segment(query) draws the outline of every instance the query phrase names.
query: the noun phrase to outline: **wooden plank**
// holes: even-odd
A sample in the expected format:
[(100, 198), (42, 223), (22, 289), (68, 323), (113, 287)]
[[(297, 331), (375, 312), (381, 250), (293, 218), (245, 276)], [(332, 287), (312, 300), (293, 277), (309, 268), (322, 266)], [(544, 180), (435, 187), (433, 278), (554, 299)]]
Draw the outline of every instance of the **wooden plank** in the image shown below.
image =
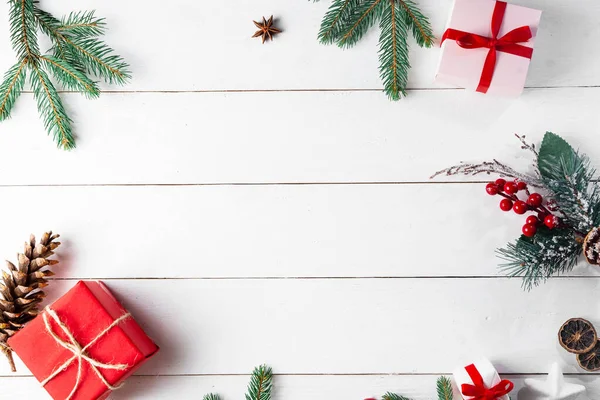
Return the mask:
[[(322, 46), (316, 39), (321, 19), (330, 4), (328, 0), (315, 4), (305, 1), (274, 2), (269, 0), (217, 2), (212, 3), (172, 0), (167, 7), (149, 7), (138, 1), (98, 0), (79, 0), (76, 9), (94, 9), (108, 20), (107, 42), (113, 45), (132, 65), (135, 80), (124, 90), (215, 90), (380, 88), (377, 55), (378, 29), (373, 29), (364, 41), (351, 50), (342, 51), (335, 46)], [(573, 1), (516, 0), (517, 4), (543, 9), (544, 13), (527, 85), (537, 87), (600, 85), (600, 77), (596, 72), (600, 67), (600, 54), (592, 50), (600, 38), (600, 4), (593, 0), (580, 0), (574, 8)], [(418, 48), (411, 38), (411, 63), (410, 88), (431, 88), (440, 52), (438, 47), (428, 50)], [(274, 14), (285, 33), (278, 36), (275, 43), (262, 45), (259, 40), (249, 38), (256, 30), (251, 20)], [(421, 8), (431, 19), (435, 34), (440, 37), (445, 27), (452, 3), (433, 0), (420, 0)], [(15, 58), (8, 39), (0, 42), (0, 69), (6, 70)], [(42, 6), (60, 16), (73, 10), (73, 5), (59, 0), (46, 0)], [(0, 32), (7, 33), (9, 29), (6, 17), (0, 20)], [(7, 15), (7, 5), (4, 1), (0, 6), (0, 15)]]
[[(39, 234), (50, 228), (62, 234), (66, 243), (59, 253), (67, 265), (56, 270), (60, 277), (107, 278), (165, 277), (171, 278), (276, 277), (355, 277), (500, 276), (495, 250), (520, 236), (524, 217), (500, 211), (497, 198), (488, 197), (482, 184), (457, 184), (444, 186), (434, 185), (168, 186), (164, 187), (42, 187), (0, 188), (3, 207), (0, 211), (0, 255), (11, 257), (31, 232)], [(597, 276), (599, 271), (582, 261), (573, 274)]]
[(531, 156), (521, 149), (513, 133), (527, 134), (536, 143), (547, 129), (562, 134), (576, 146), (581, 146), (597, 164), (600, 159), (600, 140), (595, 127), (600, 124), (600, 88), (590, 89), (542, 89), (529, 91), (517, 102), (493, 98), (484, 102), (477, 96), (444, 91), (415, 93), (399, 107), (377, 93), (345, 93), (131, 94), (108, 94), (93, 103), (75, 94), (66, 96), (69, 109), (76, 110), (78, 149), (69, 153), (55, 151), (55, 144), (45, 135), (31, 95), (22, 96), (12, 119), (0, 125), (0, 171), (0, 185), (51, 184), (92, 184), (308, 182), (362, 182), (366, 181), (417, 182), (427, 181), (432, 172), (463, 160), (476, 160), (498, 158), (525, 170), (529, 168)]
[[(598, 280), (567, 279), (552, 282), (530, 293), (525, 292), (513, 281), (487, 279), (463, 280), (444, 279), (301, 280), (109, 280), (108, 285), (161, 347), (161, 352), (140, 370), (140, 375), (225, 374), (247, 374), (256, 364), (268, 362), (279, 374), (440, 374), (484, 354), (493, 360), (502, 373), (543, 373), (553, 361), (562, 360), (570, 365), (566, 372), (577, 372), (573, 355), (565, 352), (557, 343), (556, 333), (564, 321), (573, 316), (587, 317), (596, 323), (597, 304), (588, 299), (600, 289)], [(60, 281), (49, 288), (50, 300), (65, 291), (74, 281)], [(9, 375), (6, 364), (0, 362), (0, 375)], [(21, 375), (28, 372), (19, 362), (18, 367)]]
[[(435, 387), (436, 376), (390, 376), (386, 375), (364, 376), (276, 376), (274, 381), (273, 400), (329, 400), (333, 399), (360, 400), (374, 396), (378, 398), (387, 391), (403, 394), (413, 400), (430, 400), (436, 398)], [(127, 380), (126, 385), (111, 396), (112, 400), (159, 399), (171, 398), (200, 400), (203, 393), (218, 392), (223, 400), (231, 400), (243, 398), (248, 380), (248, 376), (135, 376)], [(0, 382), (5, 393), (10, 393), (12, 397), (24, 398), (47, 399), (47, 395), (34, 378), (24, 377), (13, 378), (1, 377)], [(587, 396), (582, 396), (581, 400), (596, 399), (600, 394), (600, 382), (595, 375), (579, 375), (566, 377), (568, 382), (583, 384), (587, 387)], [(524, 376), (509, 377), (515, 384), (514, 394), (522, 392)], [(533, 376), (538, 380), (544, 377)]]

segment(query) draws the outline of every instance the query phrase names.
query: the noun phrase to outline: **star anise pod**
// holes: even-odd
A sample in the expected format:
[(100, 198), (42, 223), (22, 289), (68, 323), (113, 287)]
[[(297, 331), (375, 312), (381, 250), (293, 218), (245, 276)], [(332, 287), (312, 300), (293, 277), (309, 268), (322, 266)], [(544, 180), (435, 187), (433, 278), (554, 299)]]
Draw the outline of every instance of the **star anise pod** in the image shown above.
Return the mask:
[(255, 25), (259, 30), (251, 37), (255, 38), (258, 37), (262, 37), (262, 43), (264, 44), (267, 39), (272, 40), (274, 35), (283, 32), (273, 26), (274, 21), (273, 20), (273, 14), (267, 21), (263, 15), (262, 22), (253, 21)]

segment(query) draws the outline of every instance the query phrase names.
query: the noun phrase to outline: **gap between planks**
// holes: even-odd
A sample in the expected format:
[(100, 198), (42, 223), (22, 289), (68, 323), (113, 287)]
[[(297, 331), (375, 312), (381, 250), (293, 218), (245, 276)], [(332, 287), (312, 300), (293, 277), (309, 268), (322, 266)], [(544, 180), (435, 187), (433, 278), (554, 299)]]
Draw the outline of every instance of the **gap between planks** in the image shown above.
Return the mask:
[[(174, 94), (197, 93), (313, 93), (326, 92), (340, 93), (363, 92), (383, 92), (384, 88), (339, 88), (303, 89), (285, 88), (283, 89), (218, 89), (196, 90), (105, 90), (101, 90), (101, 93), (108, 94)], [(600, 85), (568, 85), (566, 86), (539, 86), (523, 87), (526, 90), (578, 89), (599, 88)], [(405, 90), (408, 92), (417, 92), (430, 91), (434, 92), (457, 91), (464, 91), (464, 88), (411, 88)], [(83, 93), (77, 91), (59, 90), (58, 93), (65, 94), (76, 94)], [(33, 94), (31, 90), (21, 91), (26, 94)]]
[[(484, 280), (499, 279), (508, 280), (521, 278), (521, 276), (516, 276), (512, 277), (499, 275), (495, 276), (474, 275), (468, 276), (461, 276), (457, 275), (455, 276), (341, 276), (343, 277), (335, 276), (330, 277), (324, 276), (291, 276), (287, 277), (275, 276), (271, 276), (257, 277), (253, 276), (247, 277), (83, 277), (47, 278), (48, 280), (63, 281), (96, 280), (111, 281), (144, 280), (148, 281), (165, 280), (187, 280), (206, 281), (210, 280), (229, 281), (238, 281), (242, 280), (255, 281), (294, 280), (466, 280)], [(548, 278), (548, 280), (568, 280), (575, 279), (579, 280), (586, 279), (600, 279), (600, 276), (589, 276), (577, 275), (575, 276), (553, 276)]]
[[(428, 372), (426, 373), (274, 373), (273, 377), (355, 377), (368, 376), (377, 377), (400, 376), (409, 377), (413, 376), (425, 377), (430, 376), (434, 377), (441, 376), (451, 376), (453, 372)], [(208, 374), (158, 374), (150, 375), (148, 374), (132, 375), (139, 378), (152, 378), (165, 377), (169, 378), (184, 377), (250, 377), (252, 374)], [(502, 373), (501, 376), (515, 378), (533, 376), (547, 376), (547, 373), (514, 373)], [(587, 373), (565, 373), (562, 374), (567, 377), (577, 377), (600, 376), (599, 372)], [(0, 379), (9, 378), (33, 378), (33, 375), (0, 375)]]
[(489, 182), (489, 179), (484, 181), (355, 181), (346, 182), (342, 181), (320, 182), (234, 182), (212, 183), (111, 183), (103, 184), (99, 183), (89, 184), (79, 184), (75, 183), (71, 184), (0, 184), (0, 188), (16, 188), (39, 187), (192, 187), (215, 186), (342, 186), (361, 185), (365, 186), (402, 185), (443, 185), (466, 184), (484, 184)]

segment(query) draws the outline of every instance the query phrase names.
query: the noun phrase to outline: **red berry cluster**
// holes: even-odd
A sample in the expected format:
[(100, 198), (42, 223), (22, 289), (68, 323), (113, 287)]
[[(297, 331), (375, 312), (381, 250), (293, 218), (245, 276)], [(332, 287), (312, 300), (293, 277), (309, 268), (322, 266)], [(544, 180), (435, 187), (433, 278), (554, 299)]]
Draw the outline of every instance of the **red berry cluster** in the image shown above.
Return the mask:
[[(530, 193), (526, 183), (521, 181), (507, 181), (501, 178), (487, 184), (486, 190), (489, 195), (499, 195), (505, 198), (500, 201), (500, 209), (507, 212), (512, 209), (516, 214), (522, 215), (529, 211), (536, 212), (538, 216), (534, 215), (528, 216), (522, 230), (523, 234), (528, 237), (532, 237), (536, 234), (538, 226), (542, 223), (550, 229), (552, 229), (559, 225), (559, 219), (548, 210), (543, 204), (544, 198), (538, 193)], [(522, 191), (526, 192), (527, 200), (523, 201), (518, 198), (517, 194)]]

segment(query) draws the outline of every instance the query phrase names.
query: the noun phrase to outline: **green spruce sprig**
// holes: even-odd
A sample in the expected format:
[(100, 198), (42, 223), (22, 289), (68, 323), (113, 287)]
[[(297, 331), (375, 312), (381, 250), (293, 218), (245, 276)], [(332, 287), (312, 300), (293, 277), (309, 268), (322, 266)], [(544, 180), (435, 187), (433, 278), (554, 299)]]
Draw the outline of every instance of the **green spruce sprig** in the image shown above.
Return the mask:
[[(250, 382), (248, 386), (246, 395), (245, 396), (246, 400), (271, 400), (272, 385), (273, 373), (271, 368), (265, 365), (260, 365), (253, 370)], [(220, 396), (215, 393), (211, 393), (204, 396), (202, 400), (221, 400)]]
[(399, 395), (396, 394), (391, 392), (388, 392), (382, 396), (382, 400), (411, 400), (406, 397)]
[(454, 396), (453, 395), (453, 389), (451, 381), (449, 378), (443, 376), (438, 379), (436, 383), (438, 398), (438, 400), (453, 400)]
[(372, 26), (378, 23), (380, 28), (379, 49), (380, 75), (384, 85), (384, 90), (391, 100), (398, 100), (405, 96), (409, 70), (410, 70), (408, 37), (410, 31), (420, 47), (432, 47), (435, 40), (431, 26), (427, 18), (412, 0), (333, 0), (328, 11), (323, 18), (318, 36), (321, 43), (326, 44), (336, 43), (340, 48), (349, 48), (358, 43)]
[[(98, 38), (105, 33), (106, 26), (103, 18), (96, 17), (93, 11), (74, 12), (60, 20), (38, 7), (38, 2), (33, 0), (9, 0), (9, 21), (12, 46), (17, 56), (17, 61), (6, 73), (0, 87), (0, 121), (8, 119), (16, 101), (23, 90), (27, 75), (46, 131), (52, 136), (58, 147), (67, 150), (75, 147), (75, 142), (71, 119), (68, 115), (58, 91), (50, 77), (51, 76), (66, 90), (79, 92), (89, 98), (98, 98), (100, 91), (96, 82), (90, 76), (99, 78), (110, 84), (124, 85), (131, 77), (128, 64), (107, 45)], [(38, 43), (38, 30), (50, 38), (52, 46), (46, 53), (41, 54)]]
[(562, 138), (551, 132), (546, 132), (538, 152), (535, 146), (526, 144), (523, 137), (518, 137), (523, 144), (522, 148), (529, 150), (534, 154), (534, 175), (519, 173), (495, 160), (476, 164), (462, 164), (442, 170), (434, 175), (474, 175), (482, 173), (490, 174), (495, 173), (503, 177), (513, 178), (544, 190), (548, 208), (544, 208), (545, 212), (556, 217), (559, 223), (551, 229), (541, 224), (532, 238), (522, 235), (515, 241), (498, 250), (497, 254), (503, 261), (499, 268), (510, 277), (520, 276), (523, 280), (523, 286), (527, 291), (544, 282), (551, 276), (565, 274), (574, 268), (580, 257), (586, 235), (594, 228), (600, 226), (600, 191), (595, 171), (587, 156), (577, 151)]
[(247, 392), (245, 396), (246, 400), (271, 400), (272, 383), (273, 373), (271, 368), (265, 365), (261, 365), (253, 370), (251, 380), (248, 386)]
[[(437, 390), (438, 400), (453, 400), (453, 390), (451, 380), (448, 378), (443, 376), (437, 379), (436, 386)], [(408, 398), (391, 392), (387, 392), (386, 394), (382, 396), (382, 400), (411, 400)]]
[[(253, 370), (251, 380), (248, 386), (247, 392), (245, 396), (246, 400), (270, 400), (271, 398), (273, 372), (271, 368), (265, 365), (261, 365)], [(438, 400), (453, 400), (453, 390), (451, 380), (443, 376), (437, 379), (437, 388)], [(382, 400), (410, 400), (409, 398), (390, 392), (388, 392), (382, 396)], [(211, 393), (204, 396), (202, 400), (221, 400), (220, 395)]]

